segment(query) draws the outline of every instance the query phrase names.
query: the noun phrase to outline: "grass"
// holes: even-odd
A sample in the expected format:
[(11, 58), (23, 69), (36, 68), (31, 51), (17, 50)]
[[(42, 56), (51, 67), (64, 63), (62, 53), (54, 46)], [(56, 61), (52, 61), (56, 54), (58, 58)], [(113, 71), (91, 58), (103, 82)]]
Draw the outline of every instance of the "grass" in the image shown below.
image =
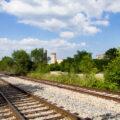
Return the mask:
[(96, 88), (107, 90), (116, 91), (120, 91), (120, 88), (117, 83), (113, 83), (107, 82), (103, 79), (94, 77), (93, 75), (86, 76), (84, 75), (81, 77), (77, 75), (73, 74), (66, 74), (56, 75), (52, 75), (49, 73), (44, 74), (38, 73), (33, 72), (33, 73), (26, 74), (28, 75), (26, 76), (33, 78), (44, 79), (54, 81), (65, 83), (70, 84), (82, 86)]

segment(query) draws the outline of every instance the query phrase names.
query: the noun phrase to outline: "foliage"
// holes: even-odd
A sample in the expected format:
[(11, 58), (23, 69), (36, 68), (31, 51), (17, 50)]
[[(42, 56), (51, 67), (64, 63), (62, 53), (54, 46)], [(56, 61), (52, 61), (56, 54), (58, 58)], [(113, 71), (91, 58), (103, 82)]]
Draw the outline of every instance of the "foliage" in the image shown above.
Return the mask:
[(77, 54), (74, 55), (74, 62), (75, 60), (74, 65), (77, 73), (80, 72), (82, 71), (79, 69), (79, 65), (82, 60), (84, 57), (85, 56), (87, 55), (91, 57), (91, 53), (89, 53), (85, 51), (79, 51), (78, 49)]
[[(120, 91), (120, 49), (118, 49), (116, 54), (114, 54), (116, 50), (108, 50), (108, 52), (106, 52), (107, 56), (107, 59), (99, 60), (93, 60), (91, 56), (91, 53), (89, 53), (85, 51), (77, 51), (73, 58), (68, 57), (67, 59), (66, 59), (60, 64), (57, 63), (48, 65), (47, 63), (49, 59), (49, 57), (47, 55), (47, 51), (43, 51), (45, 50), (42, 48), (40, 49), (36, 49), (32, 50), (30, 55), (23, 50), (18, 50), (13, 52), (12, 57), (13, 58), (8, 57), (4, 57), (0, 62), (0, 70), (9, 73), (13, 72), (16, 74), (23, 75), (28, 74), (28, 76), (32, 77), (46, 79), (61, 82), (65, 83), (78, 85), (83, 86), (98, 88), (111, 90), (116, 91)], [(105, 67), (105, 79), (100, 79), (96, 78), (94, 74), (97, 72), (97, 68), (99, 72), (100, 72), (104, 70)], [(66, 73), (65, 74), (61, 73), (61, 75), (52, 75), (48, 72), (53, 71), (58, 71), (60, 70)], [(79, 76), (75, 73), (81, 73), (82, 71), (83, 75), (84, 76)], [(109, 60), (108, 58), (109, 56)]]
[(71, 70), (71, 68), (74, 64), (74, 59), (69, 57), (67, 59), (63, 60), (63, 61), (60, 66), (60, 70), (64, 72), (70, 72)]
[(64, 72), (74, 73), (78, 73), (82, 71), (79, 69), (79, 67), (80, 63), (84, 57), (84, 56), (89, 55), (87, 56), (91, 57), (91, 53), (89, 53), (85, 51), (77, 51), (77, 54), (74, 55), (74, 58), (71, 58), (69, 57), (62, 62), (60, 66), (60, 70)]
[(31, 56), (33, 61), (38, 64), (41, 63), (47, 63), (48, 59), (47, 55), (47, 51), (45, 49), (45, 52), (43, 48), (37, 49), (37, 48), (31, 51)]
[(111, 63), (110, 62), (106, 68), (105, 73), (105, 77), (106, 81), (113, 82), (115, 82), (119, 84), (120, 86), (120, 56), (116, 57)]
[(112, 60), (116, 58), (118, 55), (117, 54), (118, 50), (116, 48), (112, 48), (110, 49), (105, 52), (105, 58)]
[(82, 73), (86, 74), (90, 74), (89, 75), (93, 73), (96, 73), (97, 71), (97, 69), (93, 60), (90, 55), (85, 55), (87, 56), (84, 56), (80, 63), (79, 68), (82, 72)]
[(89, 53), (85, 51), (79, 51), (78, 49), (77, 54), (74, 55), (74, 57), (75, 61), (80, 62), (83, 58), (83, 57), (87, 55), (91, 57), (91, 53)]
[(87, 76), (79, 77), (78, 75), (72, 74), (65, 74), (57, 75), (53, 75), (46, 73), (48, 74), (44, 74), (33, 72), (34, 73), (30, 73), (26, 76), (34, 78), (43, 79), (54, 81), (60, 82), (64, 83), (77, 85), (82, 86), (96, 88), (107, 90), (118, 91), (120, 91), (120, 89), (117, 83), (115, 83), (107, 82), (101, 79), (95, 78), (94, 76), (86, 77)]
[[(43, 69), (44, 67), (43, 66), (45, 65), (45, 71), (46, 71), (46, 65), (49, 59), (49, 57), (47, 57), (47, 50), (44, 51), (44, 49), (43, 48), (38, 49), (37, 48), (31, 51), (31, 58), (32, 58), (33, 66), (32, 67), (33, 70), (36, 70), (37, 69), (38, 70), (39, 69), (39, 71), (43, 70), (44, 71)], [(43, 68), (42, 67), (43, 67)]]
[(45, 64), (38, 64), (38, 67), (36, 68), (36, 72), (42, 73), (46, 73), (50, 72), (49, 65)]
[(96, 67), (97, 67), (98, 72), (103, 72), (105, 67), (107, 66), (110, 61), (111, 60), (105, 59), (93, 59), (94, 62)]
[(24, 74), (28, 73), (28, 72), (31, 68), (31, 63), (30, 56), (25, 52), (27, 51), (21, 50), (16, 50), (18, 51), (14, 51), (12, 55), (13, 59), (15, 63), (15, 72), (16, 74), (20, 74), (24, 75)]
[(60, 71), (60, 63), (59, 65), (56, 61), (56, 63), (52, 64), (49, 65), (50, 71)]
[(13, 59), (10, 57), (4, 56), (6, 57), (3, 57), (0, 63), (0, 69), (1, 71), (5, 71), (9, 72), (13, 69), (14, 63)]

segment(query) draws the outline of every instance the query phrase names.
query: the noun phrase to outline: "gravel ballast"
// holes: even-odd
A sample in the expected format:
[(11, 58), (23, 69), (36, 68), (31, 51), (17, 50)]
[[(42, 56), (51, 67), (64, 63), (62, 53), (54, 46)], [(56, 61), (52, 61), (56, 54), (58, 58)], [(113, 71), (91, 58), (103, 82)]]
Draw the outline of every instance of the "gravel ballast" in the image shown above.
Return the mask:
[(120, 103), (115, 102), (111, 100), (107, 100), (93, 96), (79, 93), (68, 90), (62, 88), (58, 88), (53, 86), (47, 85), (40, 83), (33, 82), (28, 80), (24, 80), (19, 78), (14, 77), (10, 77), (2, 75), (0, 75), (0, 79), (1, 78), (29, 92), (30, 92), (35, 95), (42, 97), (46, 99), (53, 104), (56, 103), (57, 106), (59, 107), (63, 106), (65, 110), (69, 110), (72, 113), (78, 113), (80, 117), (84, 117), (82, 118), (88, 117), (92, 118), (94, 120), (120, 120)]

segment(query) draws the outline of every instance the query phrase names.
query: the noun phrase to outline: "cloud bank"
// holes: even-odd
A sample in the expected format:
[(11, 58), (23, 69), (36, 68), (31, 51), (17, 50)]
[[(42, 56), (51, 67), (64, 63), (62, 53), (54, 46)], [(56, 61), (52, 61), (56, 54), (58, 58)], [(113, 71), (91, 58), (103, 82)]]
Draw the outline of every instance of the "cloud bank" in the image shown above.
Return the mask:
[(9, 2), (5, 0), (0, 0), (0, 11), (3, 12), (7, 13), (14, 16), (18, 17), (18, 22), (21, 23), (32, 25), (51, 31), (56, 32), (61, 36), (59, 37), (71, 38), (82, 35), (93, 35), (99, 32), (101, 32), (100, 26), (108, 26), (109, 24), (109, 14), (111, 13), (115, 13), (120, 12), (120, 0), (9, 0)]
[(53, 52), (58, 52), (56, 53), (60, 52), (58, 53), (62, 55), (60, 56), (62, 56), (64, 52), (68, 52), (72, 50), (77, 50), (75, 49), (81, 48), (86, 46), (86, 43), (82, 42), (78, 44), (69, 42), (63, 39), (56, 39), (50, 40), (46, 41), (48, 40), (43, 40), (32, 38), (27, 38), (19, 41), (17, 40), (10, 40), (6, 38), (0, 38), (0, 58), (4, 56), (10, 56), (13, 51), (16, 50), (24, 49), (25, 50), (28, 52), (29, 52), (34, 49), (37, 48), (43, 48), (49, 51), (48, 52), (50, 55), (52, 51)]

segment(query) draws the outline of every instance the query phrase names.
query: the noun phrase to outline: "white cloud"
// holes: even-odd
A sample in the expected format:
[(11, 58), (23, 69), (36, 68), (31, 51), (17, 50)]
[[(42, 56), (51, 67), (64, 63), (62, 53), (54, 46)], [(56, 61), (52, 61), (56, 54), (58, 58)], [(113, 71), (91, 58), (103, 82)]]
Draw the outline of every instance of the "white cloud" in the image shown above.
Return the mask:
[(77, 49), (81, 47), (81, 48), (85, 46), (85, 43), (75, 43), (69, 42), (63, 39), (58, 39), (48, 40), (50, 41), (46, 40), (42, 40), (33, 38), (26, 38), (19, 41), (17, 40), (10, 40), (6, 38), (0, 38), (0, 58), (4, 56), (10, 56), (10, 55), (14, 50), (23, 49), (27, 51), (28, 52), (30, 52), (32, 49), (37, 48), (42, 48), (47, 49), (49, 53), (54, 52), (58, 52), (62, 55), (60, 56), (65, 56), (62, 54), (66, 51), (68, 51), (68, 52), (72, 50)]
[(82, 41), (81, 46), (86, 46), (86, 44), (87, 43), (83, 42)]
[(41, 22), (30, 20), (21, 20), (17, 22), (22, 23), (29, 24), (41, 27), (44, 29), (55, 31), (59, 31), (61, 29), (66, 27), (67, 25), (63, 22), (59, 20), (55, 19), (50, 19), (52, 20), (48, 19), (50, 20), (45, 20)]
[(14, 15), (19, 18), (18, 19), (18, 23), (19, 22), (26, 24), (34, 25), (51, 31), (61, 33), (64, 31), (73, 32), (75, 36), (76, 35), (91, 35), (96, 34), (96, 33), (101, 31), (100, 27), (98, 26), (108, 26), (109, 24), (109, 16), (110, 12), (115, 13), (120, 12), (120, 0), (11, 0), (8, 2), (4, 0), (0, 0), (0, 10), (1, 12), (5, 12), (9, 14)]
[[(93, 25), (103, 25), (103, 26), (109, 26), (109, 22), (105, 20), (104, 21), (94, 21), (94, 22), (91, 22), (91, 24), (93, 24)], [(107, 19), (106, 17), (105, 19)], [(107, 17), (107, 16), (106, 16)]]
[(73, 32), (61, 32), (60, 35), (60, 37), (65, 38), (71, 39), (72, 38), (75, 36)]

